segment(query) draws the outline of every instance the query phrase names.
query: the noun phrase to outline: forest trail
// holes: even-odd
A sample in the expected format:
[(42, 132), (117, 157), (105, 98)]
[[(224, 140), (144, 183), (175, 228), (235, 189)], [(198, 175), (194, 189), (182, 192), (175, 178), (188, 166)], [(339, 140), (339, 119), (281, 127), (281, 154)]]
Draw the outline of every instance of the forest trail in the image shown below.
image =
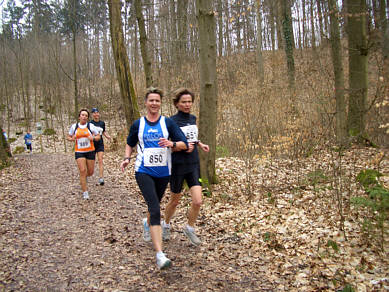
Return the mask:
[[(132, 173), (122, 174), (118, 167), (105, 169), (109, 178), (104, 186), (96, 185), (97, 178), (96, 173), (88, 182), (91, 200), (84, 201), (81, 197), (78, 175), (73, 155), (67, 154), (35, 154), (18, 156), (13, 166), (0, 172), (0, 186), (3, 191), (0, 199), (1, 229), (0, 247), (2, 251), (0, 262), (0, 289), (10, 291), (181, 291), (273, 291), (275, 286), (265, 276), (266, 266), (258, 263), (255, 271), (249, 266), (240, 268), (237, 274), (234, 265), (228, 264), (225, 257), (213, 257), (212, 251), (218, 239), (211, 236), (199, 247), (191, 247), (181, 231), (173, 229), (172, 239), (166, 244), (164, 249), (173, 262), (173, 266), (168, 270), (160, 271), (156, 267), (153, 249), (151, 243), (145, 243), (142, 238), (141, 219), (144, 215), (145, 209)], [(239, 248), (238, 241), (235, 248)]]

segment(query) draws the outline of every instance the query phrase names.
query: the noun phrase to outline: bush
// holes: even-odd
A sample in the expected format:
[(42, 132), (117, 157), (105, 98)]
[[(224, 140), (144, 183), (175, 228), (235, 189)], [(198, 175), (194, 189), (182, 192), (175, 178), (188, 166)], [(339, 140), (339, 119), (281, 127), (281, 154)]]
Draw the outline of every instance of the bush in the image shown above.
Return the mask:
[(14, 149), (13, 153), (14, 155), (17, 154), (23, 153), (25, 150), (24, 146), (18, 146)]
[(383, 250), (383, 243), (386, 231), (385, 232), (384, 224), (389, 218), (389, 190), (384, 187), (379, 181), (379, 177), (384, 176), (379, 172), (372, 169), (362, 170), (357, 176), (356, 181), (360, 183), (363, 187), (367, 196), (359, 196), (351, 198), (351, 202), (357, 206), (362, 206), (368, 209), (371, 215), (371, 219), (365, 218), (370, 226), (372, 226), (371, 222), (374, 222), (376, 227), (380, 230), (381, 240), (381, 247)]
[(8, 139), (8, 143), (10, 144), (16, 141), (17, 139), (13, 137)]
[(51, 128), (48, 128), (44, 130), (43, 134), (46, 135), (55, 135), (56, 133), (56, 131), (55, 130)]

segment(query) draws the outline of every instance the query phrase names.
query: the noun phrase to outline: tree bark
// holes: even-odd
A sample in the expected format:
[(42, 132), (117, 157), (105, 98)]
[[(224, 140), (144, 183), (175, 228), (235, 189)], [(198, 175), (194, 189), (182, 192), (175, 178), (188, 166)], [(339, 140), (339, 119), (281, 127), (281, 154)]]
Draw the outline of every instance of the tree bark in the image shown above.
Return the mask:
[(283, 30), (285, 42), (285, 49), (287, 65), (289, 85), (289, 88), (294, 88), (295, 84), (295, 71), (293, 51), (294, 46), (293, 31), (290, 9), (291, 8), (289, 0), (281, 0), (282, 4), (283, 21), (282, 26), (283, 24)]
[(111, 38), (117, 76), (126, 119), (128, 125), (131, 125), (135, 120), (139, 118), (139, 113), (136, 94), (135, 91), (129, 65), (128, 56), (126, 50), (122, 28), (121, 13), (121, 5), (120, 0), (108, 0), (109, 10)]
[(152, 66), (151, 62), (148, 56), (147, 39), (147, 37), (145, 27), (145, 23), (142, 11), (142, 5), (141, 0), (135, 0), (135, 7), (137, 22), (138, 22), (140, 41), (141, 53), (142, 57), (147, 88), (153, 86)]
[(332, 62), (333, 64), (335, 87), (336, 109), (336, 115), (335, 113), (336, 121), (336, 135), (337, 141), (339, 145), (344, 145), (346, 141), (347, 135), (347, 124), (346, 107), (344, 95), (344, 75), (342, 63), (342, 49), (341, 45), (339, 24), (338, 17), (338, 13), (339, 11), (337, 7), (336, 0), (328, 0), (330, 15), (331, 41)]
[(262, 1), (260, 0), (256, 0), (255, 3), (256, 7), (257, 25), (257, 55), (258, 71), (260, 86), (262, 86), (264, 82), (264, 68), (262, 50), (262, 15), (261, 11), (262, 5)]
[(3, 134), (3, 129), (0, 125), (0, 169), (7, 165), (8, 165), (8, 158), (12, 156), (10, 150), (8, 143), (5, 138)]
[(366, 5), (365, 0), (347, 0), (348, 36), (349, 68), (349, 93), (348, 126), (348, 132), (351, 136), (355, 136), (361, 139), (365, 134), (365, 123), (366, 107), (368, 83), (367, 65), (368, 57), (368, 52), (366, 30)]
[(199, 48), (200, 86), (200, 114), (199, 129), (200, 127), (199, 139), (210, 146), (210, 151), (207, 155), (200, 151), (201, 167), (201, 173), (202, 177), (212, 184), (217, 182), (215, 170), (216, 146), (217, 111), (217, 85), (216, 62), (216, 45), (215, 22), (214, 13), (212, 5), (213, 1), (205, 0), (196, 0), (198, 12), (197, 10), (199, 33)]

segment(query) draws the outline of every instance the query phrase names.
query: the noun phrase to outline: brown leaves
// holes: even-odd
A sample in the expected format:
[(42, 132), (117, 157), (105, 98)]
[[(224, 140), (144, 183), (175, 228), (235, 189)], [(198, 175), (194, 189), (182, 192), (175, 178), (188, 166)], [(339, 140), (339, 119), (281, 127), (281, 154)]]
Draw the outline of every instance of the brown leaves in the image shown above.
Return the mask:
[[(212, 197), (206, 197), (195, 229), (204, 243), (199, 247), (191, 246), (182, 232), (191, 200), (189, 196), (183, 196), (172, 223), (172, 239), (164, 245), (164, 251), (173, 261), (173, 268), (160, 272), (155, 266), (155, 255), (152, 245), (142, 241), (141, 217), (145, 216), (146, 207), (134, 179), (133, 167), (129, 166), (123, 174), (119, 169), (122, 153), (105, 153), (105, 187), (97, 186), (97, 175), (88, 180), (91, 199), (86, 202), (82, 200), (77, 171), (73, 156), (60, 154), (37, 154), (20, 156), (13, 167), (0, 171), (1, 198), (0, 203), (1, 228), (0, 247), (3, 251), (0, 260), (0, 280), (5, 290), (59, 290), (96, 291), (100, 290), (119, 291), (137, 290), (186, 291), (249, 291), (268, 290), (313, 291), (317, 290), (332, 291), (347, 283), (361, 291), (378, 289), (384, 285), (387, 277), (388, 256), (375, 248), (374, 241), (364, 240), (358, 218), (364, 214), (351, 208), (345, 214), (344, 233), (340, 228), (333, 178), (330, 171), (331, 157), (326, 153), (300, 161), (298, 166), (292, 161), (262, 157), (254, 162), (252, 171), (247, 173), (245, 160), (226, 158), (217, 160), (219, 184), (214, 186)], [(360, 188), (351, 178), (362, 168), (376, 164), (383, 156), (374, 150), (359, 149), (346, 153), (342, 160), (343, 174), (350, 177), (349, 192), (358, 193)], [(323, 180), (307, 175), (322, 169), (327, 178)], [(380, 162), (381, 171), (387, 174), (389, 165), (385, 159)], [(243, 193), (248, 182), (252, 192), (250, 199)], [(168, 190), (161, 207), (166, 204), (169, 194)], [(335, 243), (338, 251), (329, 245), (330, 240)]]

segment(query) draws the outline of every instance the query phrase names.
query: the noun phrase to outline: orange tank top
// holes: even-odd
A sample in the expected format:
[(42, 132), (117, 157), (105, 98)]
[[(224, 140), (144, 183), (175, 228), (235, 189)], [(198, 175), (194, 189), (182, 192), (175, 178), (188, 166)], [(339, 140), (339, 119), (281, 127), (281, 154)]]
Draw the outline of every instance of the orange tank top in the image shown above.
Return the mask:
[(91, 142), (88, 137), (91, 135), (91, 134), (87, 127), (83, 128), (85, 129), (77, 128), (75, 135), (76, 135), (76, 139), (75, 152), (90, 152), (95, 150), (94, 144), (92, 140)]

